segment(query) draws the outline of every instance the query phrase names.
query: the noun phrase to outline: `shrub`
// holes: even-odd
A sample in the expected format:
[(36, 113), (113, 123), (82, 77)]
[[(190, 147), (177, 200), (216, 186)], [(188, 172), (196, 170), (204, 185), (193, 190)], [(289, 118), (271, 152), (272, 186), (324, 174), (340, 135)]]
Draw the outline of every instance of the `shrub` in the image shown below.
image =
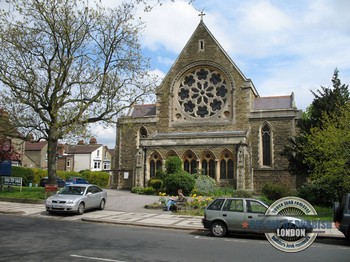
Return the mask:
[(86, 170), (82, 172), (81, 171), (81, 176), (89, 182), (89, 183), (97, 185), (103, 188), (107, 187), (108, 185), (109, 179), (109, 175), (107, 172), (99, 171), (92, 171)]
[(232, 193), (232, 197), (247, 198), (251, 198), (253, 196), (253, 192), (252, 191), (242, 190), (236, 190)]
[(268, 199), (272, 200), (276, 200), (286, 196), (290, 195), (290, 190), (284, 185), (272, 183), (267, 183), (263, 186), (262, 191), (263, 195), (267, 197)]
[(33, 183), (35, 184), (39, 184), (41, 179), (48, 176), (48, 172), (47, 169), (45, 169), (33, 168), (32, 171), (33, 169), (34, 176)]
[(200, 175), (196, 176), (194, 189), (193, 189), (192, 193), (199, 195), (210, 195), (215, 191), (216, 187), (216, 183), (215, 179), (205, 175)]
[(81, 173), (73, 171), (57, 171), (57, 176), (61, 178), (66, 180), (67, 179), (70, 177), (82, 177)]
[(155, 178), (151, 178), (148, 182), (148, 186), (153, 188), (157, 191), (161, 191), (160, 190), (163, 186), (163, 181), (161, 179)]
[(159, 170), (156, 171), (156, 175), (155, 178), (159, 179), (163, 181), (165, 181), (163, 180), (167, 177), (167, 173), (164, 171), (159, 169)]
[(27, 186), (34, 181), (34, 173), (33, 169), (17, 166), (12, 166), (12, 176), (15, 177), (22, 177), (22, 184), (23, 186)]
[(143, 194), (148, 195), (155, 195), (156, 194), (156, 190), (152, 187), (145, 187), (143, 191)]
[(184, 195), (189, 195), (190, 193), (193, 189), (195, 185), (195, 178), (191, 175), (184, 171), (182, 171), (175, 174), (172, 174), (166, 177), (164, 181), (164, 185), (166, 189), (168, 194), (175, 195), (177, 194), (178, 189), (182, 189)]
[(133, 193), (140, 194), (144, 194), (144, 189), (146, 188), (139, 186), (134, 186), (136, 187), (132, 187), (131, 192)]
[(298, 196), (306, 200), (312, 204), (313, 205), (332, 206), (333, 202), (339, 201), (338, 198), (337, 193), (337, 189), (332, 186), (331, 184), (325, 183), (321, 181), (314, 181), (316, 182), (307, 183), (298, 189)]
[(166, 172), (168, 174), (175, 174), (182, 171), (182, 162), (180, 158), (176, 156), (172, 156), (172, 157), (167, 158), (165, 162)]

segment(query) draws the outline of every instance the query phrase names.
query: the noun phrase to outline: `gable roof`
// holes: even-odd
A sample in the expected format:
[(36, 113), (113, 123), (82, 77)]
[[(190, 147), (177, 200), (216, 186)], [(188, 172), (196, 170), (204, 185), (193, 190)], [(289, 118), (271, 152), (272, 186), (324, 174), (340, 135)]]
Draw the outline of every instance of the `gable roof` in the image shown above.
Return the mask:
[[(214, 42), (219, 49), (228, 60), (231, 64), (244, 80), (245, 82), (245, 87), (251, 88), (253, 92), (256, 96), (259, 96), (258, 92), (255, 87), (251, 79), (245, 77), (245, 76), (235, 63), (230, 57), (217, 40), (209, 30), (203, 21), (202, 19), (182, 50), (170, 69), (169, 69), (167, 74), (166, 75), (163, 79), (163, 81), (168, 78), (168, 75), (172, 72), (180, 58), (185, 54), (188, 47), (200, 33), (204, 30), (208, 35)], [(159, 87), (163, 86), (162, 82)]]
[(291, 95), (287, 96), (279, 96), (259, 97), (255, 98), (253, 106), (253, 110), (265, 110), (286, 109), (290, 109), (295, 108), (294, 97), (293, 92)]
[(25, 144), (25, 151), (40, 151), (47, 145), (47, 141), (32, 142), (28, 141)]
[(144, 104), (142, 105), (136, 105), (132, 107), (129, 113), (129, 116), (134, 117), (140, 117), (155, 116), (156, 114), (156, 105), (154, 104)]
[(68, 154), (89, 154), (93, 152), (102, 146), (104, 145), (100, 144), (85, 144), (83, 145), (67, 145), (66, 152)]

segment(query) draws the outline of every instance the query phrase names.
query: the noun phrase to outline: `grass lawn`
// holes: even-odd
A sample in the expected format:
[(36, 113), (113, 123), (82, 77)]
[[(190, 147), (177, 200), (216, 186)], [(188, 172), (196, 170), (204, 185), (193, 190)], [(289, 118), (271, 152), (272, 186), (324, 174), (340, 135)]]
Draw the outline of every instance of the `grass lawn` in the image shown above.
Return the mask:
[(2, 192), (1, 190), (0, 193), (0, 198), (12, 198), (23, 199), (40, 200), (44, 200), (45, 198), (45, 189), (42, 187), (22, 187), (22, 191), (20, 191), (20, 187), (18, 186), (3, 186)]

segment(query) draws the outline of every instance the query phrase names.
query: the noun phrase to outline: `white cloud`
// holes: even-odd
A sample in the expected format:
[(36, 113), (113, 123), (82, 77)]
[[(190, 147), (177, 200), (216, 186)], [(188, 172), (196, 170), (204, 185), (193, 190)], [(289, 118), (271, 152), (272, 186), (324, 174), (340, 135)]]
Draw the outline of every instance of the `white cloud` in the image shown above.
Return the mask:
[(175, 53), (179, 53), (185, 45), (195, 28), (196, 24), (193, 22), (197, 20), (197, 11), (192, 6), (188, 4), (188, 1), (176, 0), (175, 2), (167, 1), (161, 6), (156, 7), (150, 12), (141, 14), (142, 18), (146, 23), (146, 28), (142, 38), (142, 43), (143, 47), (155, 51), (160, 49), (164, 49)]

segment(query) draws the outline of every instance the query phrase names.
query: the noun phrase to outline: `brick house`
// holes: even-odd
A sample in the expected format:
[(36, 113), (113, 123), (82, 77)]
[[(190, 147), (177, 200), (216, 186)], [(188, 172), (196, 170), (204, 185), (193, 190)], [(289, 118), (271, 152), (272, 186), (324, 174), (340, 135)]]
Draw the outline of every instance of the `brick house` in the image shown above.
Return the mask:
[(295, 189), (297, 180), (287, 172), (288, 161), (281, 154), (287, 138), (296, 133), (296, 122), (301, 116), (301, 111), (296, 108), (293, 94), (267, 97), (261, 97), (252, 81), (245, 76), (227, 54), (202, 21), (201, 21), (182, 51), (156, 91), (156, 104), (136, 105), (129, 111), (128, 115), (119, 119), (116, 134), (116, 167), (112, 188), (128, 188), (147, 185), (147, 181), (156, 174), (157, 169), (164, 169), (165, 160), (170, 156), (177, 156), (182, 160), (184, 170), (210, 176), (223, 186), (230, 186), (237, 189), (258, 190), (267, 182), (283, 183)]

